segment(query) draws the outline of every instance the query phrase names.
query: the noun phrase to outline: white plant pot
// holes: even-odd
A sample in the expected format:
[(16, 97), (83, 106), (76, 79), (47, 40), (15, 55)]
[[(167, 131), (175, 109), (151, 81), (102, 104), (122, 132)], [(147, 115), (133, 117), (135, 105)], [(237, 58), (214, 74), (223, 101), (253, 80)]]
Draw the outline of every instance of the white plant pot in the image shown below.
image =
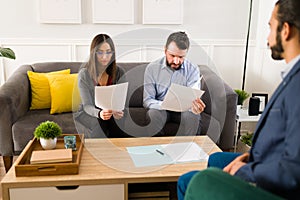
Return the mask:
[(251, 148), (252, 147), (244, 143), (240, 140), (238, 142), (237, 148), (237, 152), (244, 153), (249, 152)]
[(54, 149), (56, 147), (57, 139), (58, 138), (50, 139), (40, 138), (40, 143), (43, 149), (47, 150)]

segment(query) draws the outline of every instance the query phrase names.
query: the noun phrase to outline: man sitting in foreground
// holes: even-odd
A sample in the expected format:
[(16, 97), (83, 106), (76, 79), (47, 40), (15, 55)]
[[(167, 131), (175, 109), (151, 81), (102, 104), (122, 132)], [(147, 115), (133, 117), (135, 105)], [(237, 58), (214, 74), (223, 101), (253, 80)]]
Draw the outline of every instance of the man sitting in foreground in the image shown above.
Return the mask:
[[(209, 159), (208, 164), (209, 167), (218, 167), (223, 169), (223, 171), (240, 178), (245, 181), (253, 183), (257, 186), (285, 198), (294, 199), (300, 197), (300, 105), (298, 97), (300, 94), (300, 0), (279, 0), (276, 4), (269, 23), (270, 27), (270, 33), (268, 39), (268, 44), (272, 52), (272, 58), (276, 60), (285, 59), (287, 65), (281, 74), (283, 79), (267, 105), (257, 125), (253, 140), (253, 144), (250, 152), (242, 155), (228, 152), (212, 154)], [(190, 179), (197, 173), (202, 172), (193, 171), (181, 176), (178, 181), (178, 198), (183, 199)], [(211, 184), (211, 190), (202, 192), (219, 193), (218, 188)]]

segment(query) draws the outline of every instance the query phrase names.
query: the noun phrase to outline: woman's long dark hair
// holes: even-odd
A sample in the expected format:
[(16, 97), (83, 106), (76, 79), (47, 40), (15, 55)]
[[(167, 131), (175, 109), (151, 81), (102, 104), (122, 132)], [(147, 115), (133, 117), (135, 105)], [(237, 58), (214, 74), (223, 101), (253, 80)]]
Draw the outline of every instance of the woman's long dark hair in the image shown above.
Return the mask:
[(112, 40), (109, 35), (103, 34), (97, 34), (93, 39), (90, 46), (90, 55), (89, 60), (86, 66), (85, 66), (87, 69), (90, 75), (95, 82), (98, 82), (97, 77), (99, 72), (97, 72), (97, 64), (98, 64), (96, 52), (100, 46), (102, 44), (105, 42), (109, 44), (112, 51), (112, 54), (111, 59), (105, 71), (106, 71), (107, 74), (112, 77), (112, 81), (114, 82), (116, 78), (116, 65), (115, 52), (115, 48), (114, 44)]

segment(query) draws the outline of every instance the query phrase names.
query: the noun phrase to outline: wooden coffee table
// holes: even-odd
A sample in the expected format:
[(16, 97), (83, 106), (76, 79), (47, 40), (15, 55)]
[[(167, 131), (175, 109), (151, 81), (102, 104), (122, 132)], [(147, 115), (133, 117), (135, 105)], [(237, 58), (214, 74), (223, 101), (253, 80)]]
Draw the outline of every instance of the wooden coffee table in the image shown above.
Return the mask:
[(208, 136), (180, 136), (178, 137), (125, 138), (111, 139), (85, 139), (85, 143), (83, 151), (78, 175), (37, 176), (29, 177), (15, 177), (14, 165), (1, 181), (3, 200), (30, 199), (41, 199), (45, 200), (52, 199), (70, 199), (74, 200), (81, 199), (128, 199), (128, 191), (132, 184), (157, 183), (163, 183), (176, 182), (179, 176), (191, 170), (200, 170), (206, 168), (207, 162), (193, 162), (160, 166), (148, 167), (135, 167), (125, 147), (134, 146), (160, 144), (165, 144), (179, 142), (185, 142), (194, 141), (208, 154), (221, 151), (212, 141)]

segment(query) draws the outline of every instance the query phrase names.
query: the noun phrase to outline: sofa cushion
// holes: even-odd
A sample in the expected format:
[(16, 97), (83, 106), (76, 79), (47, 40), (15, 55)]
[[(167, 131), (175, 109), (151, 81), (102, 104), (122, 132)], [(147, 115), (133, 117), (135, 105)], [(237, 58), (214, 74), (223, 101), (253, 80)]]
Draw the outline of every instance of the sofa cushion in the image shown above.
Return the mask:
[(201, 112), (201, 122), (200, 120), (201, 131), (200, 135), (208, 135), (215, 143), (219, 143), (221, 132), (220, 122), (215, 118), (213, 116), (206, 114), (208, 113), (203, 112), (202, 114)]
[(53, 72), (45, 73), (40, 73), (29, 71), (27, 73), (31, 86), (31, 97), (32, 95), (30, 110), (36, 109), (43, 109), (50, 108), (51, 104), (50, 92), (49, 83), (47, 77), (47, 76), (51, 76), (57, 74), (70, 74), (70, 69), (65, 69), (67, 70), (62, 70)]
[(32, 71), (37, 72), (49, 72), (61, 70), (66, 69), (70, 69), (71, 71), (71, 73), (78, 73), (79, 70), (82, 65), (86, 63), (78, 62), (43, 62), (41, 63), (36, 63), (31, 65), (32, 69)]
[(124, 78), (129, 81), (127, 97), (126, 101), (126, 105), (129, 107), (143, 107), (143, 94), (144, 74), (145, 68), (147, 67), (147, 63), (121, 63), (117, 65), (119, 66), (125, 70), (125, 76)]
[(49, 83), (50, 87), (51, 99), (51, 105), (50, 114), (60, 113), (65, 112), (70, 112), (74, 110), (77, 110), (80, 102), (80, 100), (77, 83), (77, 75), (79, 74), (70, 74), (66, 75), (56, 75), (48, 76)]

